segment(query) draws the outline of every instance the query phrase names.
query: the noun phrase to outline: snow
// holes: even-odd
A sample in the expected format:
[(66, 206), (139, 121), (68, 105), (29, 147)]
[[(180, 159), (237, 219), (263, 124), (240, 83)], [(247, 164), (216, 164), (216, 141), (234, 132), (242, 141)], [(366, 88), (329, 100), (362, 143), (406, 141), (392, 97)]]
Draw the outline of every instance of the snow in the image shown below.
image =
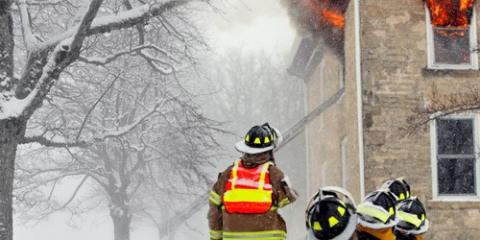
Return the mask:
[(26, 108), (31, 102), (31, 98), (19, 99), (18, 99), (14, 97), (6, 101), (0, 101), (0, 119), (5, 119), (14, 118), (20, 116)]
[(45, 83), (45, 81), (49, 78), (50, 74), (57, 66), (55, 61), (55, 57), (59, 51), (64, 51), (64, 46), (71, 43), (72, 38), (68, 38), (63, 41), (55, 49), (52, 53), (47, 63), (42, 70), (42, 74), (35, 88), (23, 99), (19, 99), (15, 97), (5, 100), (0, 99), (0, 119), (7, 119), (19, 117), (26, 109), (30, 106), (37, 95), (40, 89)]
[[(151, 10), (151, 5), (147, 4), (140, 6), (127, 11), (124, 11), (114, 15), (111, 15), (95, 18), (90, 28), (91, 29), (107, 26), (113, 24), (120, 24), (136, 18), (140, 18)], [(61, 34), (57, 35), (48, 41), (44, 42), (40, 47), (45, 48), (72, 36), (77, 32), (78, 26), (72, 28)]]

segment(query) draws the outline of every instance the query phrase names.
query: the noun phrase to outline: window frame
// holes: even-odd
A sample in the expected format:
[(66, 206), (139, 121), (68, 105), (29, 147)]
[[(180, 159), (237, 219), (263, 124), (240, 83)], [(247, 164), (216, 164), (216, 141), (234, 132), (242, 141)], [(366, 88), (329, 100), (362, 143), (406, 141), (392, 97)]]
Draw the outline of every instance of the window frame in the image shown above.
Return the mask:
[(348, 181), (348, 138), (347, 136), (343, 136), (341, 139), (340, 144), (340, 155), (341, 161), (342, 167), (341, 165), (342, 175), (342, 187), (346, 189), (347, 189)]
[(471, 201), (480, 202), (480, 143), (480, 134), (475, 132), (480, 128), (480, 115), (472, 113), (466, 113), (462, 114), (453, 114), (449, 116), (438, 118), (439, 119), (450, 119), (454, 120), (471, 119), (473, 120), (473, 132), (475, 163), (475, 181), (476, 193), (475, 195), (451, 194), (446, 195), (444, 194), (439, 194), (438, 189), (438, 161), (437, 154), (438, 156), (437, 141), (437, 118), (434, 116), (432, 116), (432, 120), (430, 124), (431, 148), (432, 190), (432, 200), (437, 201), (450, 201), (467, 202)]
[(469, 37), (470, 59), (470, 64), (449, 64), (435, 63), (434, 58), (433, 26), (432, 27), (430, 13), (428, 8), (425, 3), (426, 23), (426, 27), (427, 37), (426, 41), (427, 47), (427, 69), (443, 70), (479, 70), (478, 61), (478, 55), (477, 51), (472, 51), (477, 44), (477, 36), (476, 11), (474, 7), (473, 9), (471, 24), (469, 26)]

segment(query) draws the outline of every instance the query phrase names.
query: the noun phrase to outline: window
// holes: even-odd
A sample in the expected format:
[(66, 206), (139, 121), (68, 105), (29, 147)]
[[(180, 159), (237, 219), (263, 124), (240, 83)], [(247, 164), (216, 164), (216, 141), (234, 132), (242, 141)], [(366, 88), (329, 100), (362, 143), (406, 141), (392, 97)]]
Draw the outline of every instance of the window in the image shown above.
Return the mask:
[(433, 69), (478, 69), (478, 59), (477, 52), (473, 50), (476, 46), (476, 22), (475, 11), (473, 11), (471, 23), (464, 27), (455, 27), (449, 26), (445, 27), (432, 24), (430, 12), (426, 6), (427, 38), (428, 68)]
[(341, 162), (342, 166), (342, 186), (343, 188), (347, 188), (348, 178), (348, 154), (347, 156), (348, 148), (348, 143), (347, 138), (346, 136), (342, 138), (340, 145)]
[(317, 42), (313, 39), (309, 37), (305, 37), (300, 40), (298, 44), (298, 48), (291, 64), (287, 70), (290, 74), (304, 79), (309, 78), (314, 71), (318, 64), (323, 58), (323, 51), (321, 46), (319, 46)]
[(479, 178), (478, 149), (479, 145), (477, 129), (477, 118), (473, 116), (445, 118), (435, 120), (432, 127), (432, 167), (434, 198), (442, 200), (468, 200), (479, 199)]

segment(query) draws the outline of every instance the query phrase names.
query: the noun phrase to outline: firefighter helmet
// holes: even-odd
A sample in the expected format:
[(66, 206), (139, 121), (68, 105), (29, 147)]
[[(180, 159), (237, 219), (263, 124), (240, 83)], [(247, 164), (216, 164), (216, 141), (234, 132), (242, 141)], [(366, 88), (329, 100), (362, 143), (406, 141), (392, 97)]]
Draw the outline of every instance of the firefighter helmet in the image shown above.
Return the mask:
[(381, 188), (382, 189), (389, 190), (395, 198), (396, 202), (401, 201), (402, 201), (411, 197), (411, 193), (409, 184), (406, 182), (404, 178), (396, 178), (398, 179), (389, 180), (384, 183)]
[(359, 217), (359, 224), (366, 227), (373, 229), (377, 229), (390, 228), (396, 225), (396, 218), (395, 199), (392, 193), (387, 190), (379, 190), (373, 192), (366, 196), (364, 200), (357, 208), (357, 213)]
[(336, 187), (326, 187), (319, 190), (319, 192), (311, 199), (306, 212), (306, 224), (308, 231), (309, 239), (328, 239), (335, 240), (350, 239), (355, 230), (357, 220), (355, 212), (355, 204), (350, 194), (344, 189)]
[(236, 150), (243, 153), (253, 154), (257, 154), (269, 151), (274, 149), (278, 145), (281, 138), (280, 134), (277, 129), (270, 127), (269, 123), (266, 123), (260, 126), (258, 125), (251, 128), (247, 133), (243, 141), (238, 141), (235, 145)]
[(397, 205), (397, 214), (398, 222), (395, 226), (395, 231), (400, 233), (404, 235), (419, 235), (424, 233), (428, 230), (429, 222), (426, 217), (426, 212), (424, 206), (418, 198), (414, 197), (400, 202)]

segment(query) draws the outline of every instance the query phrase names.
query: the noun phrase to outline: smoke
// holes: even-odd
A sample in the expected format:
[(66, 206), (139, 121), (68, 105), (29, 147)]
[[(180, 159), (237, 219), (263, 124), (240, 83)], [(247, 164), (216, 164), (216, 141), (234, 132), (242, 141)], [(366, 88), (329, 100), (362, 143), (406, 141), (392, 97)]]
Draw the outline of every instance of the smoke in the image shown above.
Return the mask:
[(281, 0), (282, 5), (286, 7), (291, 20), (293, 24), (299, 33), (304, 36), (310, 36), (318, 40), (322, 40), (327, 46), (340, 53), (344, 52), (343, 50), (345, 19), (344, 15), (349, 4), (350, 0)]

